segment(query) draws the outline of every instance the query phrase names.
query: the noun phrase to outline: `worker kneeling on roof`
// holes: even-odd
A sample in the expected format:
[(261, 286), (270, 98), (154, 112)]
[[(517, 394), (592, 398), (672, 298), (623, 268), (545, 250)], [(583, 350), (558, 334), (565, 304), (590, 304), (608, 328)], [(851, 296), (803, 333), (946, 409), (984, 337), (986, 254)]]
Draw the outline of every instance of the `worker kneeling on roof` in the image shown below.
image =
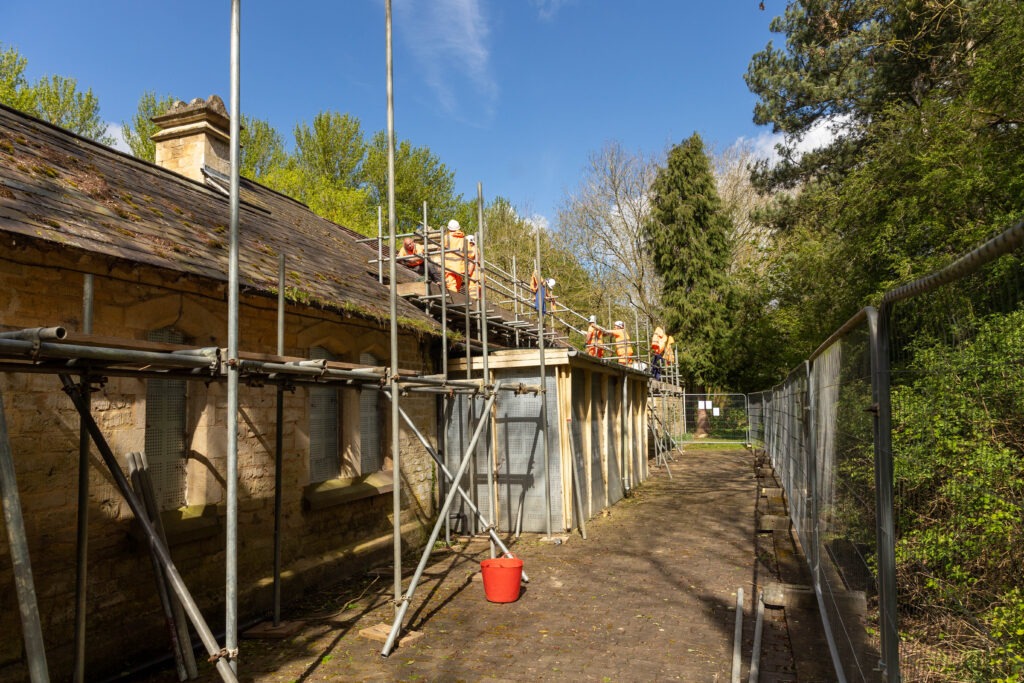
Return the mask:
[(410, 237), (406, 237), (403, 241), (403, 245), (398, 254), (399, 262), (403, 264), (417, 273), (422, 275), (424, 271), (424, 247)]

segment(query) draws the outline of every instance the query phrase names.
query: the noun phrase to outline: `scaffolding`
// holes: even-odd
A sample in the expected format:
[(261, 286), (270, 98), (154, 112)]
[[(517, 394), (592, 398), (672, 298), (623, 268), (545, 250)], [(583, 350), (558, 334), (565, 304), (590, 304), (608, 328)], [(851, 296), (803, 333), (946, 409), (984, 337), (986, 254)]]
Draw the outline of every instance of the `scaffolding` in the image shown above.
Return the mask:
[[(384, 368), (285, 356), (284, 351), (286, 272), (284, 254), (278, 259), (276, 356), (240, 351), (238, 341), (239, 285), (239, 84), (240, 0), (232, 0), (231, 37), (231, 151), (227, 346), (154, 345), (92, 336), (93, 275), (84, 276), (81, 333), (71, 333), (58, 325), (0, 331), (0, 372), (55, 375), (79, 416), (74, 680), (84, 681), (90, 449), (94, 447), (137, 522), (150, 549), (162, 605), (172, 628), (172, 648), (182, 679), (195, 677), (186, 618), (224, 681), (237, 680), (238, 632), (237, 502), (239, 386), (272, 388), (276, 396), (274, 463), (273, 624), (281, 620), (282, 434), (284, 395), (302, 386), (373, 386), (379, 388), (391, 406), (395, 617), (381, 654), (388, 657), (402, 630), (404, 618), (435, 540), (450, 521), (448, 511), (458, 497), (489, 537), (491, 557), (510, 552), (495, 528), (495, 502), (489, 493), (485, 509), (460, 483), (479, 442), (489, 449), (489, 439), (480, 439), (493, 423), (492, 410), (499, 394), (536, 396), (547, 406), (545, 347), (571, 347), (573, 334), (584, 335), (578, 324), (588, 318), (554, 300), (549, 310), (531, 303), (529, 284), (519, 277), (514, 259), (511, 273), (486, 262), (482, 184), (477, 187), (477, 271), (470, 276), (467, 255), (465, 292), (450, 292), (431, 277), (431, 268), (445, 264), (445, 244), (440, 231), (429, 227), (425, 204), (422, 228), (410, 234), (425, 242), (423, 280), (399, 284), (394, 189), (394, 133), (391, 62), (391, 2), (386, 2), (388, 93), (388, 255), (384, 251), (382, 211), (378, 212), (377, 260), (379, 284), (385, 283), (384, 264), (388, 266), (390, 329), (390, 367)], [(128, 475), (92, 413), (90, 395), (112, 377), (225, 384), (227, 404), (224, 643), (218, 641), (173, 562), (158, 512), (149, 497), (145, 459), (141, 454), (127, 453)], [(404, 423), (444, 475), (445, 492), (430, 536), (407, 591), (402, 591), (400, 424)], [(0, 391), (0, 483), (30, 680), (50, 680), (10, 440)], [(447, 423), (437, 436), (442, 445), (436, 449), (401, 405), (401, 396), (412, 393), (431, 394), (444, 400), (444, 415), (450, 415), (456, 397), (480, 404), (480, 419), (455, 471), (445, 465)], [(419, 374), (398, 367), (397, 298), (403, 297), (440, 318), (441, 373)], [(488, 358), (493, 347), (537, 347), (541, 384), (490, 381)], [(449, 377), (449, 331), (452, 324), (462, 325), (467, 378)], [(581, 491), (575, 441), (570, 438), (573, 487)], [(577, 495), (575, 512), (582, 537), (587, 535), (581, 497)], [(552, 535), (550, 480), (546, 477), (547, 535)], [(472, 378), (472, 353), (477, 352), (482, 363), (482, 376)], [(539, 231), (534, 272), (542, 273)], [(488, 491), (494, 492), (494, 467), (487, 467)], [(616, 366), (617, 358), (592, 360)], [(542, 437), (547, 472), (547, 438)], [(636, 342), (640, 346), (640, 327), (636, 320)], [(622, 382), (623, 406), (628, 384)]]

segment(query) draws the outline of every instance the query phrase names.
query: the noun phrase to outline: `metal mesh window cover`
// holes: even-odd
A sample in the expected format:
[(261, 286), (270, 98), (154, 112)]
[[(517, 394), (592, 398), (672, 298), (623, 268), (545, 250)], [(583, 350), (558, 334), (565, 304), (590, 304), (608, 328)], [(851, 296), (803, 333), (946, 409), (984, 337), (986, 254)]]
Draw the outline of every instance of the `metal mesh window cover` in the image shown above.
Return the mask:
[[(175, 509), (186, 505), (186, 472), (187, 386), (185, 380), (171, 379), (151, 379), (147, 381), (145, 406), (146, 414), (145, 448), (149, 471), (160, 509)], [(172, 328), (166, 328), (148, 333), (147, 340), (171, 343), (184, 343), (184, 334)]]
[[(549, 369), (545, 384), (547, 395), (547, 410), (545, 433), (548, 444), (549, 462), (548, 473), (543, 469), (544, 451), (540, 439), (541, 397), (528, 394), (518, 396), (502, 391), (496, 401), (497, 452), (501, 468), (499, 475), (499, 498), (502, 504), (503, 522), (514, 521), (521, 514), (522, 530), (530, 532), (547, 532), (545, 476), (550, 476), (551, 504), (551, 531), (562, 530), (562, 511), (559, 422), (558, 417), (558, 388), (553, 369)], [(537, 369), (521, 368), (500, 371), (497, 378), (509, 383), (540, 384), (540, 377)]]
[[(339, 396), (337, 388), (314, 386), (309, 389), (310, 404), (309, 413), (309, 457), (310, 483), (317, 483), (338, 477), (340, 468), (339, 461)], [(309, 355), (313, 359), (331, 359), (327, 350), (320, 347), (312, 347)]]
[[(362, 385), (360, 392), (359, 404), (360, 410), (360, 474), (369, 474), (383, 469), (383, 461), (381, 445), (379, 400), (380, 396), (379, 390), (371, 385)], [(365, 352), (360, 354), (360, 364), (374, 366), (379, 364), (379, 360), (371, 354)]]

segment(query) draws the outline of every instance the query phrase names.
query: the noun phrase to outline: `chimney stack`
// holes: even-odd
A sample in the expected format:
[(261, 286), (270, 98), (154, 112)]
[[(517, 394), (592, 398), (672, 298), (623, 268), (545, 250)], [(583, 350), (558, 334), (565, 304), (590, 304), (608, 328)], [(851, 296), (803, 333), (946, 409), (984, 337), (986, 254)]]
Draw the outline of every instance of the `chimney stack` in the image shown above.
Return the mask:
[(173, 171), (203, 183), (202, 167), (208, 166), (226, 175), (230, 175), (230, 119), (222, 99), (216, 95), (212, 95), (206, 100), (197, 97), (187, 104), (178, 100), (166, 113), (151, 120), (161, 129), (151, 137), (156, 144), (155, 163), (164, 168)]

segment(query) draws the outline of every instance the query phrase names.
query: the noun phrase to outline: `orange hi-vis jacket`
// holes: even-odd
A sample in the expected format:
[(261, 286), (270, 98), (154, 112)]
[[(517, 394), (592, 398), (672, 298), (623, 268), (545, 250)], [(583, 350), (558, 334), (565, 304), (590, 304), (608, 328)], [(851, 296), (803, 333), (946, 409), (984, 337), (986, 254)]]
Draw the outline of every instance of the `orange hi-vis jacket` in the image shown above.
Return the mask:
[(651, 350), (656, 355), (662, 355), (665, 353), (667, 346), (668, 338), (664, 330), (661, 326), (657, 326), (654, 331), (651, 338)]
[[(420, 267), (423, 263), (424, 248), (422, 244), (418, 243), (414, 243), (412, 252), (409, 251), (404, 244), (399, 251), (399, 257), (406, 257), (400, 262), (408, 267), (413, 268)], [(408, 258), (418, 256), (420, 258)]]
[(669, 336), (666, 344), (666, 348), (664, 354), (664, 358), (667, 365), (671, 365), (675, 360), (675, 356), (674, 347), (675, 341), (673, 336)]
[(601, 346), (603, 335), (602, 329), (595, 323), (590, 323), (587, 332), (585, 339), (585, 348), (588, 355), (600, 358), (604, 356), (604, 350)]
[(629, 342), (628, 332), (623, 328), (613, 328), (610, 332), (612, 341), (615, 345), (615, 352), (618, 358), (618, 363), (626, 365), (631, 364), (633, 355), (632, 346)]
[(445, 258), (445, 281), (448, 291), (461, 291), (465, 270), (466, 246), (465, 233), (460, 230), (447, 232), (444, 238)]

